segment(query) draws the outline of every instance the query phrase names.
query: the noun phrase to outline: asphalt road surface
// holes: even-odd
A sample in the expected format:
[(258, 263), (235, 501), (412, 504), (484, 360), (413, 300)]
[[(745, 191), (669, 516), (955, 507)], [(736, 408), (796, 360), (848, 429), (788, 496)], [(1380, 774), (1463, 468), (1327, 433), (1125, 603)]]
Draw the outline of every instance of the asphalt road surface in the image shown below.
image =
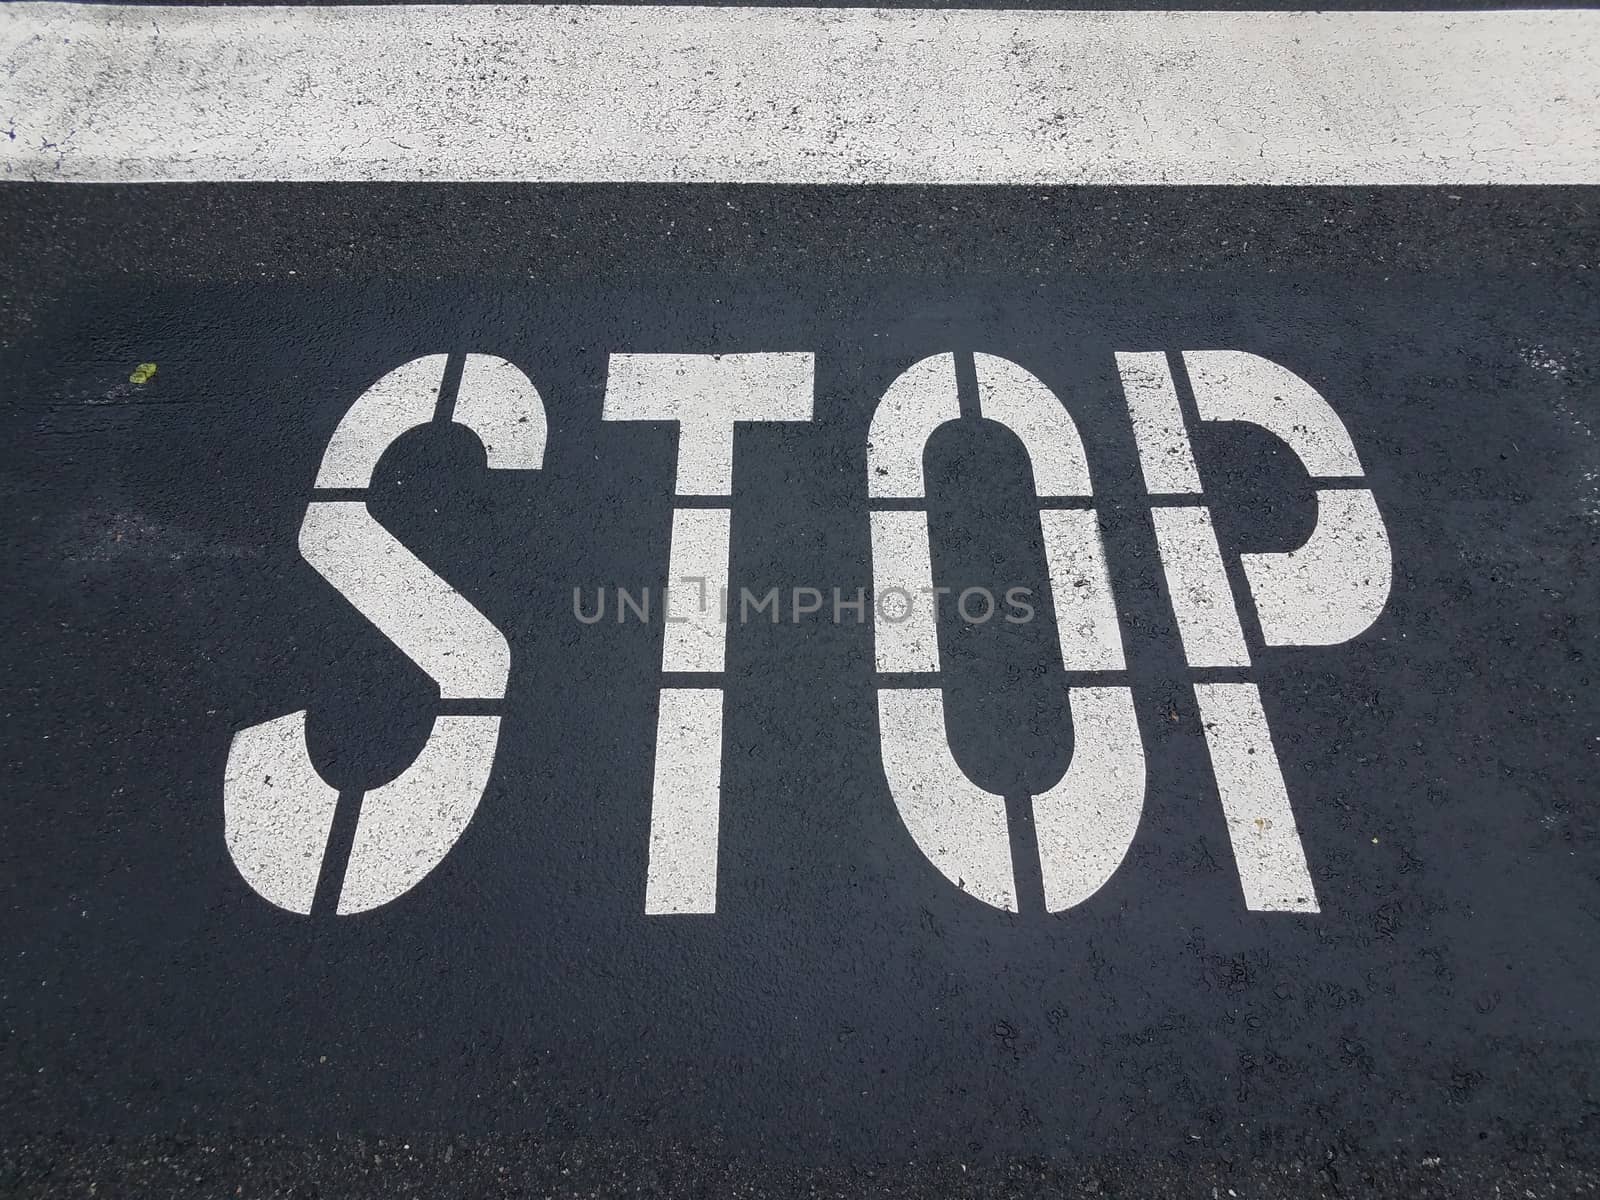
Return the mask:
[[(740, 183), (690, 145), (686, 179), (561, 183), (542, 165), (504, 183), (400, 180), (389, 157), (329, 179), (319, 149), (284, 149), (288, 183), (228, 149), (191, 178), (139, 142), (130, 120), (82, 162), (14, 150), (0, 194), (0, 446), (5, 834), (0, 852), (0, 1190), (22, 1196), (769, 1195), (1571, 1196), (1600, 1189), (1600, 822), (1594, 806), (1600, 509), (1600, 148), (1569, 142), (1488, 168), (1425, 157), (1478, 126), (1412, 128), (1428, 167), (1312, 165), (1313, 185), (1161, 143), (1177, 182), (938, 182), (939, 171), (1021, 172), (1009, 153), (928, 151), (934, 183), (909, 182), (893, 148), (805, 168), (848, 178)], [(727, 585), (732, 613), (699, 604), (688, 576)], [(1225, 168), (1233, 187), (1182, 181)]]

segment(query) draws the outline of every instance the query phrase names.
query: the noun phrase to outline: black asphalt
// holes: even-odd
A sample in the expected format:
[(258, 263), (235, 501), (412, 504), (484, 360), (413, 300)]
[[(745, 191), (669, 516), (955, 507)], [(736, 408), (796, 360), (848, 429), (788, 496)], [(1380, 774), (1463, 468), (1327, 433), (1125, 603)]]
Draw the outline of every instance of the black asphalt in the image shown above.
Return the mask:
[[(0, 1190), (18, 1195), (831, 1195), (1564, 1196), (1600, 1188), (1600, 820), (1594, 804), (1600, 507), (1600, 194), (1586, 189), (1048, 189), (13, 185), (0, 188), (0, 513), (5, 835), (0, 845)], [(730, 631), (720, 886), (715, 916), (642, 915), (661, 626), (577, 623), (570, 590), (663, 583), (675, 466), (668, 427), (600, 422), (608, 352), (815, 351), (816, 420), (740, 431), (732, 501), (734, 586), (869, 587), (866, 425), (885, 387), (912, 360), (946, 349), (1004, 354), (1051, 384), (1078, 420), (1094, 475), (1151, 781), (1135, 849), (1107, 888), (1070, 913), (1003, 915), (959, 894), (920, 857), (899, 823), (879, 766), (870, 627), (811, 619)], [(1162, 576), (1112, 354), (1115, 350), (1247, 349), (1293, 368), (1334, 404), (1360, 453), (1395, 550), (1394, 594), (1372, 630), (1343, 647), (1269, 648), (1244, 624), (1322, 913), (1245, 912)], [(416, 891), (364, 917), (291, 917), (242, 883), (223, 846), (221, 782), (233, 732), (308, 707), (312, 753), (328, 779), (354, 789), (392, 776), (421, 745), (434, 700), (430, 683), (299, 559), (295, 538), (324, 445), (343, 410), (378, 375), (419, 354), (475, 351), (511, 358), (540, 388), (551, 419), (544, 471), (488, 473), (468, 432), (409, 434), (379, 465), (373, 512), (504, 631), (514, 658), (495, 773), (476, 819), (446, 860)], [(1050, 624), (966, 628), (942, 623), (954, 751), (976, 781), (999, 792), (1049, 783), (1067, 762), (1065, 686)], [(928, 454), (935, 571), (941, 583), (1047, 587), (1025, 460), (1015, 442), (974, 421), (938, 435)], [(1298, 545), (1314, 514), (1308, 477), (1271, 439), (1228, 425), (1196, 434), (1196, 451), (1228, 555)]]

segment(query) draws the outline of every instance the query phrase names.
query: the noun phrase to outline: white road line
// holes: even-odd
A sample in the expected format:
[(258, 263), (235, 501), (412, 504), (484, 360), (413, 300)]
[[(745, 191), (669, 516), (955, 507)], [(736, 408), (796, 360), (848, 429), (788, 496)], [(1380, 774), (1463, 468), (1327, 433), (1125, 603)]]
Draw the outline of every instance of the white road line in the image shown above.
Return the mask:
[(650, 181), (804, 183), (1359, 184), (1600, 183), (1600, 12), (1080, 12), (589, 6), (157, 7), (8, 2), (0, 11), (0, 179), (65, 181), (266, 180)]

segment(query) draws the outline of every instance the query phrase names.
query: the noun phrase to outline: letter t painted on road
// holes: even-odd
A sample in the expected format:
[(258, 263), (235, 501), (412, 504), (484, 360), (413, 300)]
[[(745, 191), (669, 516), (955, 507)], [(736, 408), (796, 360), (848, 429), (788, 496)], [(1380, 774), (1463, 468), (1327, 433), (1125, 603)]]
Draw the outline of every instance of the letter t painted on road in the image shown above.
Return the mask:
[(662, 686), (658, 714), (645, 911), (648, 915), (715, 912), (720, 811), (723, 688), (726, 639), (725, 598), (729, 576), (734, 435), (736, 422), (810, 420), (813, 412), (814, 356), (806, 352), (712, 355), (678, 354), (611, 354), (602, 417), (607, 420), (676, 421), (679, 428), (675, 494), (699, 502), (674, 506), (671, 536), (662, 661), (663, 673), (703, 673), (711, 687)]

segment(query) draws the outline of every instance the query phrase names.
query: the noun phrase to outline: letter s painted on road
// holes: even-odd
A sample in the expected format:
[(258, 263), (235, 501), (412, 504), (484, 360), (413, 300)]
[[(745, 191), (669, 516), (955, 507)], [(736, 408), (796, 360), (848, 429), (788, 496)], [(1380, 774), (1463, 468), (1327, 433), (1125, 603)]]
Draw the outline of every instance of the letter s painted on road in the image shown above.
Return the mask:
[[(367, 619), (438, 683), (441, 700), (502, 701), (511, 664), (508, 645), (499, 629), (372, 518), (365, 501), (348, 495), (367, 490), (380, 457), (403, 433), (434, 420), (448, 357), (433, 355), (414, 359), (382, 377), (355, 401), (330, 438), (315, 482), (316, 492), (338, 489), (340, 499), (312, 499), (301, 526), (298, 545), (303, 558)], [(419, 883), (441, 861), (469, 824), (487, 784), (498, 741), (499, 715), (438, 713), (423, 749), (401, 775), (363, 795), (354, 840), (337, 904), (339, 915), (366, 911), (392, 901)], [(225, 839), (230, 855), (246, 882), (266, 900), (301, 915), (311, 911), (340, 793), (320, 777), (305, 746), (305, 709), (242, 729), (232, 739), (224, 781)], [(468, 354), (451, 419), (478, 434), (490, 469), (534, 470), (542, 467), (547, 431), (544, 402), (520, 369), (494, 355)]]

